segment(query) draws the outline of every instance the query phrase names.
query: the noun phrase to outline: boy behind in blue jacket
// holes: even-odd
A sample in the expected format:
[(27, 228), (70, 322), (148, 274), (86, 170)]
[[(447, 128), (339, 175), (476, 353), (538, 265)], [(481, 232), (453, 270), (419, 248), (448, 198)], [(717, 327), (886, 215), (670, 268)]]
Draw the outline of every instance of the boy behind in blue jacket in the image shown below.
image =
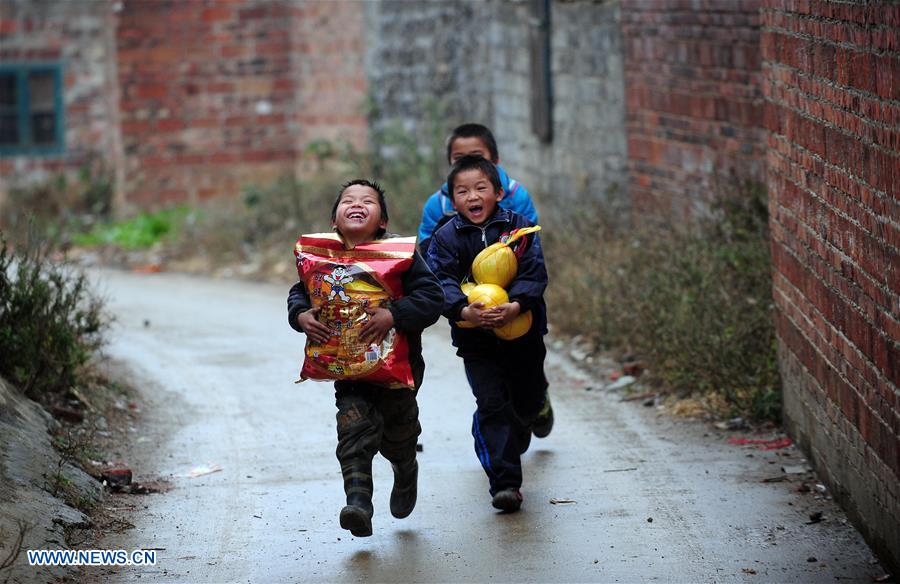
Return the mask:
[[(525, 187), (509, 177), (499, 164), (500, 159), (496, 141), (490, 129), (483, 125), (474, 123), (468, 123), (459, 126), (452, 131), (447, 141), (447, 161), (451, 166), (464, 156), (475, 155), (491, 161), (497, 166), (497, 170), (504, 195), (499, 203), (502, 208), (516, 212), (535, 224), (538, 222), (537, 212)], [(440, 189), (431, 195), (425, 204), (418, 232), (418, 240), (421, 253), (425, 255), (434, 233), (438, 227), (456, 214), (445, 182)]]
[[(448, 191), (457, 214), (435, 232), (428, 250), (427, 262), (442, 284), (445, 298), (443, 312), (450, 322), (453, 343), (464, 362), (467, 378), (477, 402), (472, 427), (476, 454), (488, 477), (493, 507), (506, 512), (517, 511), (521, 504), (522, 467), (520, 457), (528, 448), (532, 433), (541, 439), (549, 434), (553, 424), (553, 413), (547, 391), (548, 385), (543, 368), (546, 351), (543, 340), (546, 329), (546, 308), (542, 296), (548, 280), (538, 234), (532, 234), (513, 244), (518, 260), (518, 274), (507, 287), (509, 301), (490, 309), (479, 303), (469, 304), (460, 283), (471, 278), (471, 265), (477, 254), (515, 229), (531, 225), (527, 218), (498, 206), (505, 196), (495, 164), (480, 156), (465, 156), (456, 161), (448, 177)], [(528, 310), (532, 311), (532, 326), (525, 335), (511, 341), (501, 340), (490, 330), (502, 326)], [(461, 328), (456, 323), (461, 320), (469, 321), (476, 328)]]

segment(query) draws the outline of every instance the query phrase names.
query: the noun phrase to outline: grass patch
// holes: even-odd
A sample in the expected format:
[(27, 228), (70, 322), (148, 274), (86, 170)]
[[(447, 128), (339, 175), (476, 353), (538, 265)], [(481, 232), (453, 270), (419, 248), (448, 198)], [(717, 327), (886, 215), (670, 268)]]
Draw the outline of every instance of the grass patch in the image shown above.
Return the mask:
[(73, 244), (85, 246), (114, 245), (126, 250), (145, 249), (153, 246), (167, 238), (172, 239), (176, 237), (180, 227), (189, 213), (187, 207), (177, 207), (151, 213), (143, 212), (132, 218), (120, 221), (102, 223), (95, 226), (89, 232), (76, 234), (72, 238)]
[(680, 394), (721, 394), (731, 415), (740, 415), (759, 420), (778, 420), (780, 416), (780, 384), (777, 367), (771, 291), (771, 266), (765, 189), (747, 185), (717, 200), (709, 214), (684, 230), (656, 226), (629, 231), (612, 224), (603, 208), (586, 209), (575, 217), (548, 217), (544, 241), (553, 283), (547, 291), (552, 322), (565, 332), (589, 335), (603, 347), (636, 353), (646, 360), (655, 380)]

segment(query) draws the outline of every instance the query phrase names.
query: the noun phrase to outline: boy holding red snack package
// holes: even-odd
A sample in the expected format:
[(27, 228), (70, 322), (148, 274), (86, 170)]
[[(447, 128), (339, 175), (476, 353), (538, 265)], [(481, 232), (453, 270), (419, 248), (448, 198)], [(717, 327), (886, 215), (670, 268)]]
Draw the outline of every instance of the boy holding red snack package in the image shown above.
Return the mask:
[[(536, 226), (523, 216), (498, 206), (505, 195), (497, 168), (489, 159), (470, 155), (457, 159), (449, 173), (447, 194), (457, 214), (434, 233), (427, 254), (428, 263), (442, 284), (445, 299), (443, 313), (450, 320), (452, 341), (462, 359), (476, 403), (472, 427), (476, 453), (488, 477), (493, 507), (505, 512), (518, 511), (523, 499), (520, 489), (523, 480), (521, 456), (528, 448), (532, 434), (541, 439), (550, 433), (553, 423), (553, 412), (547, 391), (548, 385), (544, 372), (546, 321), (546, 309), (543, 298), (548, 279)], [(508, 244), (510, 249), (502, 250), (508, 261), (493, 262), (490, 254)], [(494, 263), (495, 273), (485, 279), (483, 269), (487, 263)], [(462, 291), (473, 278), (480, 283), (468, 292)]]
[(338, 442), (336, 452), (342, 471), (347, 504), (338, 515), (341, 527), (360, 537), (372, 535), (372, 461), (378, 451), (393, 464), (394, 480), (390, 501), (391, 514), (399, 519), (410, 515), (416, 503), (417, 489), (416, 440), (421, 431), (416, 397), (425, 369), (421, 351), (421, 332), (439, 319), (443, 301), (442, 287), (415, 248), (415, 238), (386, 237), (388, 213), (383, 189), (376, 183), (360, 179), (344, 184), (332, 208), (333, 233), (302, 235), (294, 247), (300, 279), (290, 290), (287, 303), (289, 323), (296, 331), (306, 333), (307, 341), (301, 379), (334, 379)]

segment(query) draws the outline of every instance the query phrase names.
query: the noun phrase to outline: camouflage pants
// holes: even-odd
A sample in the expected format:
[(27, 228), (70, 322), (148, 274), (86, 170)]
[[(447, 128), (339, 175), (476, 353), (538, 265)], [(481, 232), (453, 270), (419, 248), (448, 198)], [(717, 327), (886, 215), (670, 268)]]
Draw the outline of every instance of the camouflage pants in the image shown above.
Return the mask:
[(340, 381), (335, 384), (336, 417), (338, 441), (336, 455), (340, 463), (344, 481), (345, 493), (349, 496), (355, 493), (372, 497), (372, 460), (377, 452), (393, 463), (402, 464), (415, 459), (417, 438), (421, 432), (415, 390), (403, 389), (391, 389), (355, 381)]

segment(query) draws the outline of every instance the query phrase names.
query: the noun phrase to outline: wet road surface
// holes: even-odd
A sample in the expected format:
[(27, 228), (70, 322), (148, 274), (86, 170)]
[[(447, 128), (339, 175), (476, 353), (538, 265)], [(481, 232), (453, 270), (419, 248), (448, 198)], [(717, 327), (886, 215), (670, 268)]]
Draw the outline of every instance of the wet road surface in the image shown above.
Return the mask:
[[(132, 458), (136, 479), (169, 478), (174, 488), (166, 494), (126, 497), (137, 508), (129, 518), (136, 528), (104, 538), (101, 548), (158, 548), (156, 566), (88, 570), (100, 581), (127, 582), (564, 582), (581, 581), (772, 582), (868, 581), (883, 572), (855, 530), (849, 527), (833, 503), (814, 493), (798, 494), (792, 483), (761, 483), (763, 479), (781, 474), (781, 465), (801, 463), (797, 450), (767, 452), (727, 445), (726, 436), (700, 424), (671, 420), (609, 392), (584, 390), (597, 383), (551, 352), (548, 364), (557, 425), (548, 439), (534, 441), (526, 456), (523, 511), (501, 516), (490, 505), (486, 479), (473, 452), (470, 425), (474, 405), (460, 361), (450, 349), (448, 327), (443, 320), (425, 334), (426, 380), (419, 395), (423, 431), (418, 506), (409, 519), (394, 520), (387, 507), (393, 474), (384, 458), (376, 458), (374, 537), (355, 538), (337, 526), (344, 496), (336, 458), (333, 392), (327, 383), (295, 384), (304, 338), (286, 325), (286, 287), (162, 274), (132, 274), (105, 270), (94, 273), (117, 319), (107, 353), (131, 367), (143, 398), (143, 426), (134, 436)], [(189, 471), (203, 465), (219, 465), (221, 471), (191, 479)], [(813, 511), (823, 511), (825, 522), (807, 524)], [(551, 504), (550, 499), (569, 499), (573, 503)]]

